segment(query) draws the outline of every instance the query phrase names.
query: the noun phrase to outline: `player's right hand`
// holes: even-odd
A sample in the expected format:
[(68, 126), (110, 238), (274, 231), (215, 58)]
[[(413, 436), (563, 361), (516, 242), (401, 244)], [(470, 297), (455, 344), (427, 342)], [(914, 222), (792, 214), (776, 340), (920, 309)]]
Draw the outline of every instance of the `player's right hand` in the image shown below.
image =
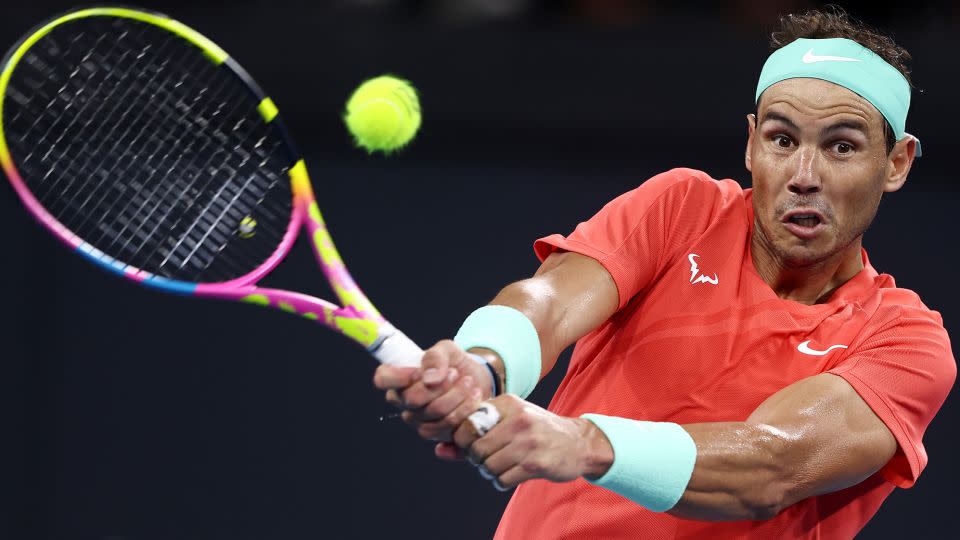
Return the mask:
[(425, 439), (437, 441), (452, 441), (452, 434), (469, 415), (474, 412), (482, 401), (492, 396), (492, 384), (491, 375), (487, 367), (474, 360), (451, 340), (443, 340), (425, 351), (420, 368), (415, 368), (380, 365), (375, 373), (374, 383), (377, 388), (386, 391), (386, 401), (403, 410), (401, 418), (416, 429), (419, 435)]

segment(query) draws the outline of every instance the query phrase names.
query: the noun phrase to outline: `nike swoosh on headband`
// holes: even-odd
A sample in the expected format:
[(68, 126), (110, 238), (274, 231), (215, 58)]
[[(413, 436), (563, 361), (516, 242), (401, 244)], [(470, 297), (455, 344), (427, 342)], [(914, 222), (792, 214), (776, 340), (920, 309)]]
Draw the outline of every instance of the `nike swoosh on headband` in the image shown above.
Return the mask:
[(862, 60), (840, 56), (820, 55), (815, 55), (813, 52), (813, 48), (811, 48), (803, 55), (802, 60), (803, 63), (807, 64), (826, 61), (847, 62), (859, 62)]

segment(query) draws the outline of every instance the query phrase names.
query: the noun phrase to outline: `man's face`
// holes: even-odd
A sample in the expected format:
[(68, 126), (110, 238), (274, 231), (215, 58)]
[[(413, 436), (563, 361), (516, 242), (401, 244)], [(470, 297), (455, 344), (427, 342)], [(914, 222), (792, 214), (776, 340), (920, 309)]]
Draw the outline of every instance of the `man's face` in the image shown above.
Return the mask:
[[(747, 169), (752, 172), (754, 207), (758, 239), (785, 267), (804, 267), (826, 261), (848, 247), (862, 235), (874, 218), (883, 192), (899, 189), (906, 177), (906, 171), (899, 177), (895, 172), (896, 166), (887, 155), (884, 134), (884, 119), (872, 104), (848, 89), (820, 79), (796, 78), (774, 84), (765, 91), (758, 105), (756, 127), (750, 117), (746, 161)], [(913, 153), (911, 146), (909, 158), (912, 163)]]

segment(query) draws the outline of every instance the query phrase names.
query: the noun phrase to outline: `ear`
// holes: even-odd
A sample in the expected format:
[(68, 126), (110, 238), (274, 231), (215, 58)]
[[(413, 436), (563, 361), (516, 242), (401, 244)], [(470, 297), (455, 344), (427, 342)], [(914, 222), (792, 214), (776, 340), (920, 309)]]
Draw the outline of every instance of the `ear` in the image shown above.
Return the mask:
[(756, 114), (748, 114), (746, 117), (748, 128), (748, 136), (745, 154), (745, 166), (748, 171), (752, 172), (752, 163), (751, 156), (754, 137), (756, 130)]
[(917, 140), (911, 135), (908, 134), (895, 144), (887, 159), (886, 176), (883, 187), (884, 192), (894, 192), (899, 190), (905, 183), (913, 162), (916, 156)]

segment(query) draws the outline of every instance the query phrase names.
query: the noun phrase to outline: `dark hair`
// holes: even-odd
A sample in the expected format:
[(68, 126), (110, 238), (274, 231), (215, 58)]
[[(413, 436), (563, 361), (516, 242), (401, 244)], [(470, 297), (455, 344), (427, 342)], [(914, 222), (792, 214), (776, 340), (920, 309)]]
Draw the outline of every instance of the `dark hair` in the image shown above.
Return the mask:
[[(907, 62), (911, 60), (911, 56), (906, 49), (896, 44), (891, 37), (850, 16), (842, 7), (835, 5), (828, 5), (820, 10), (812, 10), (799, 14), (789, 14), (780, 17), (779, 28), (771, 33), (770, 45), (772, 50), (776, 50), (800, 38), (818, 39), (835, 38), (844, 38), (852, 40), (875, 53), (903, 74), (911, 88), (913, 87)], [(884, 121), (884, 131), (887, 153), (891, 152), (896, 141), (895, 135), (889, 123)]]

